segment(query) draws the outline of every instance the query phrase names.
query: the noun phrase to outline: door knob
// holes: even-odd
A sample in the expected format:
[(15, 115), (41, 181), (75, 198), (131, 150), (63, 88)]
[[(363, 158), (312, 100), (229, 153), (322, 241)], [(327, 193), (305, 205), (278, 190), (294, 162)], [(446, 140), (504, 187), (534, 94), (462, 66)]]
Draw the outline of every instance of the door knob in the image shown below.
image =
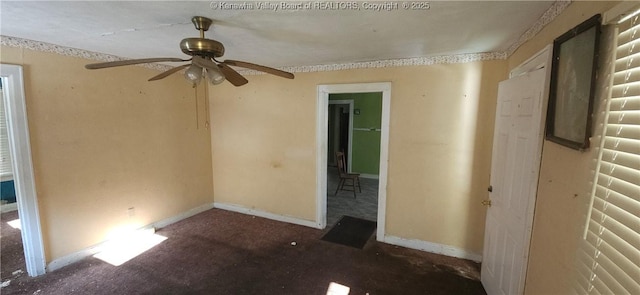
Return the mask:
[(487, 187), (488, 192), (492, 192), (493, 188), (492, 185), (489, 185), (488, 189)]
[(485, 206), (491, 207), (491, 201), (490, 199), (488, 200), (484, 200), (480, 203)]

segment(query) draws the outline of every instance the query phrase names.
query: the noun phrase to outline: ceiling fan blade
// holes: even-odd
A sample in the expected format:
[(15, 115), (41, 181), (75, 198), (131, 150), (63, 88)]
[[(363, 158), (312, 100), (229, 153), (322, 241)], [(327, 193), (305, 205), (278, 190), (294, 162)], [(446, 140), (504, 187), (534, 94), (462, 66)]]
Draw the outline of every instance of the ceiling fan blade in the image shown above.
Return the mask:
[(248, 83), (248, 80), (241, 75), (239, 73), (229, 66), (223, 63), (222, 62), (219, 66), (221, 71), (225, 76), (227, 80), (228, 81), (235, 86), (241, 86)]
[(273, 68), (255, 64), (247, 62), (232, 60), (226, 60), (222, 63), (232, 66), (236, 66), (254, 70), (263, 72), (290, 79), (294, 79), (294, 74), (284, 71)]
[(185, 60), (178, 58), (145, 58), (143, 59), (134, 59), (118, 61), (108, 62), (89, 64), (85, 65), (85, 69), (99, 69), (113, 67), (130, 65), (146, 63), (163, 62), (179, 62), (188, 61), (190, 60)]
[(161, 73), (149, 79), (148, 81), (154, 81), (162, 79), (185, 68), (191, 65), (189, 64), (184, 64), (186, 65), (177, 66)]

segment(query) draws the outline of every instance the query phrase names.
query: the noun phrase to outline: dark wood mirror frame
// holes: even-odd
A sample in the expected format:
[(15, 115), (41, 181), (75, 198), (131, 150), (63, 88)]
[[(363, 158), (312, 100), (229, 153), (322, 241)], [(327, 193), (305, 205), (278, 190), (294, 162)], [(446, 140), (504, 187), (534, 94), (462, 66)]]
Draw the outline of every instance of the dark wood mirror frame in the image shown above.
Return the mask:
[(546, 122), (546, 139), (570, 148), (578, 150), (586, 150), (589, 146), (589, 139), (591, 135), (595, 86), (601, 24), (601, 15), (597, 14), (554, 40), (553, 47), (553, 56), (549, 100)]

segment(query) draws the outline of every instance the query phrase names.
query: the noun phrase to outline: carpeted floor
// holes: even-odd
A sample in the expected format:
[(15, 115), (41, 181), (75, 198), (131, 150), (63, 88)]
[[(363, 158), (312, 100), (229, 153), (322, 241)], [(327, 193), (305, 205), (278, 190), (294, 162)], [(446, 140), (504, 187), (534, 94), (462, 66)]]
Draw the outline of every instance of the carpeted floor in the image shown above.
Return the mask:
[(1, 213), (0, 217), (0, 282), (3, 282), (21, 274), (26, 271), (25, 266), (25, 262), (21, 234), (20, 230), (12, 227), (7, 223), (9, 222), (18, 219), (18, 211), (16, 210), (11, 212)]
[(66, 267), (37, 278), (31, 278), (24, 274), (14, 278), (8, 286), (1, 289), (1, 294), (323, 294), (327, 294), (328, 287), (333, 282), (349, 287), (353, 294), (486, 294), (479, 281), (479, 267), (477, 263), (384, 244), (376, 242), (373, 234), (363, 250), (319, 240), (329, 229), (319, 230), (221, 210), (213, 209), (161, 229), (156, 233), (169, 238), (156, 247), (118, 267), (106, 263), (91, 257)]

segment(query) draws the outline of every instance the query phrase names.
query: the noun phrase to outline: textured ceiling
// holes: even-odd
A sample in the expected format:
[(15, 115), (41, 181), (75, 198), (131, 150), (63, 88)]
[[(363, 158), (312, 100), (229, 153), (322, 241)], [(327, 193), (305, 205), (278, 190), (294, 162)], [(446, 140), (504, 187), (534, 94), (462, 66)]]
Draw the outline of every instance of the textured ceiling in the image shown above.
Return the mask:
[[(286, 2), (291, 5), (299, 4), (303, 8), (284, 7), (281, 1), (268, 2), (238, 1), (209, 1), (203, 2), (181, 1), (136, 1), (120, 2), (98, 1), (49, 1), (39, 2), (2, 0), (0, 4), (0, 35), (16, 37), (129, 58), (158, 57), (184, 57), (178, 46), (182, 38), (199, 36), (189, 19), (196, 14), (214, 19), (214, 26), (205, 36), (222, 42), (226, 48), (224, 59), (238, 59), (276, 67), (317, 65), (473, 53), (506, 51), (528, 29), (532, 26), (553, 3), (548, 1), (441, 1), (419, 2), (352, 2), (353, 7), (335, 2)], [(386, 4), (389, 10), (367, 10), (371, 4)], [(269, 4), (274, 10), (261, 9), (258, 3)], [(404, 9), (404, 5), (414, 5), (421, 9)]]

